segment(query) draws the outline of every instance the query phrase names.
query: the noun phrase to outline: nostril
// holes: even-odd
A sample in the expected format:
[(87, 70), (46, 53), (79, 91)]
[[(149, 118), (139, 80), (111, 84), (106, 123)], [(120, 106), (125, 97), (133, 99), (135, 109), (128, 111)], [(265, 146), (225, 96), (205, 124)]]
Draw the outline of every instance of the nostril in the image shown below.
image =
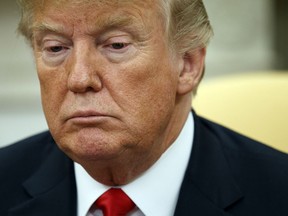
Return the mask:
[(92, 88), (94, 87), (89, 87), (86, 89), (87, 92), (96, 91)]

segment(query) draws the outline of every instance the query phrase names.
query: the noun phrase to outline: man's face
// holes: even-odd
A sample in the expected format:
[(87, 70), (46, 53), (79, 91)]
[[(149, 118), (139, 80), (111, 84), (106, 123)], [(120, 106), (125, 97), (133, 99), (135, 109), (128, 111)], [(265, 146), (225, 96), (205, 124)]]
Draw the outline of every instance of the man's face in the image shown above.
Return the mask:
[(135, 0), (118, 3), (101, 1), (94, 3), (79, 5), (71, 1), (55, 6), (54, 1), (46, 1), (43, 11), (38, 11), (35, 25), (33, 45), (41, 88), (42, 101), (43, 107), (50, 130), (57, 144), (62, 149), (76, 161), (87, 160), (100, 160), (114, 158), (123, 155), (146, 155), (152, 157), (165, 149), (164, 142), (175, 106), (179, 73), (179, 59), (170, 55), (164, 32), (164, 26), (154, 1)]

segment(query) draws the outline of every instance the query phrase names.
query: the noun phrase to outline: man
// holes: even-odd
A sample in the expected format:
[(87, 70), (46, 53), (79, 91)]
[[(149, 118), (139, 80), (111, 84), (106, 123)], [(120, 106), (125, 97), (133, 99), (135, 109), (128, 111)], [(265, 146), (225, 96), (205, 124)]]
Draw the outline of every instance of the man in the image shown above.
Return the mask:
[[(33, 48), (41, 89), (42, 104), (49, 128), (49, 132), (44, 132), (1, 150), (0, 155), (1, 172), (0, 183), (1, 198), (0, 207), (0, 215), (43, 216), (50, 215), (132, 215), (163, 216), (176, 215), (219, 216), (230, 215), (243, 216), (267, 215), (288, 216), (288, 160), (287, 156), (197, 116), (191, 109), (191, 100), (203, 75), (206, 47), (212, 32), (202, 0), (132, 0), (126, 1), (106, 0), (21, 0), (20, 4), (23, 13), (19, 28)], [(121, 204), (124, 199), (131, 204), (127, 213), (109, 213)], [(113, 203), (108, 206), (107, 199)]]

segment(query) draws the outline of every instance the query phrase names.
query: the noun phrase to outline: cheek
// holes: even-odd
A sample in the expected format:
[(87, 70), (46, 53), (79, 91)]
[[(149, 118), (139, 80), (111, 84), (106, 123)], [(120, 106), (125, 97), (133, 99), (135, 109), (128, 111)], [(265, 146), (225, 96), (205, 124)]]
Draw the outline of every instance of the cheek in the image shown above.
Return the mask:
[(58, 73), (59, 75), (59, 71), (48, 70), (44, 67), (38, 66), (37, 68), (41, 91), (41, 97), (42, 105), (46, 118), (49, 128), (57, 119), (57, 115), (58, 115), (66, 93), (65, 87), (66, 85), (61, 76), (57, 76)]
[[(127, 68), (126, 71), (131, 71), (128, 76), (128, 80), (122, 82), (127, 84), (123, 86), (124, 91), (126, 91), (127, 96), (133, 97), (130, 100), (142, 101), (142, 106), (149, 105), (164, 101), (168, 98), (173, 97), (174, 93), (176, 94), (177, 77), (175, 76), (176, 74), (172, 69), (166, 66), (167, 62), (162, 63), (157, 59), (145, 63), (147, 64), (135, 65), (131, 69)], [(144, 102), (148, 102), (144, 104)]]
[(176, 94), (177, 78), (171, 68), (165, 66), (165, 63), (158, 63), (157, 59), (149, 62), (145, 61), (144, 64), (135, 64), (131, 67), (125, 67), (122, 71), (124, 75), (117, 79), (116, 83), (112, 83), (118, 88), (112, 88), (118, 90), (113, 92), (117, 96), (115, 98), (117, 103), (122, 107), (128, 116), (130, 116), (130, 120), (135, 120), (136, 124), (149, 124), (148, 127), (153, 127), (153, 122), (157, 122), (159, 118), (166, 118), (174, 107)]

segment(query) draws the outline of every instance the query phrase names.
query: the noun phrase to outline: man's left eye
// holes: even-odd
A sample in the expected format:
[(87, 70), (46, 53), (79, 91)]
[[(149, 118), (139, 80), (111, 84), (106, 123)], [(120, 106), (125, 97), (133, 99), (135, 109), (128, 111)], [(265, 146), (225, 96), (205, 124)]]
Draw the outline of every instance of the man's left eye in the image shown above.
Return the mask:
[(115, 43), (111, 44), (111, 47), (114, 49), (122, 49), (126, 47), (126, 44), (124, 43)]

